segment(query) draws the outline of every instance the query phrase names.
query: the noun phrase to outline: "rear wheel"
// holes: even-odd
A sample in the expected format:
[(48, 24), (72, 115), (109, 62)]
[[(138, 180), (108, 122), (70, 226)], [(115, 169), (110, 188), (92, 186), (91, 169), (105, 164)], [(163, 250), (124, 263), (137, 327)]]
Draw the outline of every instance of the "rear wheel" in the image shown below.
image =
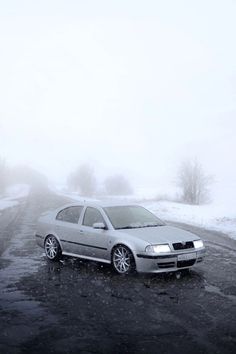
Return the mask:
[(57, 239), (52, 235), (51, 235), (46, 238), (44, 246), (45, 252), (46, 255), (49, 260), (54, 261), (59, 260), (61, 257), (61, 248), (59, 243)]
[(112, 264), (116, 272), (120, 274), (128, 274), (135, 271), (136, 268), (135, 263), (134, 257), (132, 253), (126, 246), (122, 245), (117, 245), (114, 249), (112, 253)]

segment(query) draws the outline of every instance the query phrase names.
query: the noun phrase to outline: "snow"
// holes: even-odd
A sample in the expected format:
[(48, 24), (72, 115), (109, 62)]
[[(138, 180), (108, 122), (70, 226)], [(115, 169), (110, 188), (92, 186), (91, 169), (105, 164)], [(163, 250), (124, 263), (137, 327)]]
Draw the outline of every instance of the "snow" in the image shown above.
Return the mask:
[(16, 184), (8, 187), (4, 193), (4, 195), (0, 196), (0, 210), (1, 210), (18, 205), (19, 204), (19, 200), (18, 199), (26, 197), (29, 193), (30, 189), (30, 186), (26, 184)]
[(69, 192), (61, 191), (57, 189), (53, 188), (50, 188), (53, 192), (57, 194), (65, 197), (70, 198), (76, 201), (82, 202), (82, 203), (86, 201), (97, 202), (100, 200), (100, 199), (85, 197), (78, 195), (78, 193), (74, 192)]
[(147, 201), (141, 204), (149, 209), (162, 219), (169, 221), (184, 223), (198, 226), (204, 228), (218, 231), (222, 232), (226, 234), (230, 237), (236, 240), (236, 202), (234, 206), (231, 204), (221, 204), (213, 203), (205, 205), (195, 206), (197, 205), (188, 205), (180, 203), (165, 201), (149, 202)]

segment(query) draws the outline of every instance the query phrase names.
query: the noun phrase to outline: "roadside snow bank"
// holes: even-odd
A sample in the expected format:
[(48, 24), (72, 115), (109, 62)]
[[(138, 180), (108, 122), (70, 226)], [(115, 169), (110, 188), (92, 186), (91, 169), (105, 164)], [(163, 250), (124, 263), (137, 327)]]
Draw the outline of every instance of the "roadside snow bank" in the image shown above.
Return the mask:
[(30, 190), (30, 186), (26, 184), (16, 184), (7, 188), (4, 194), (4, 196), (0, 196), (0, 210), (2, 210), (16, 205), (20, 203), (19, 202), (17, 199), (23, 198), (27, 196), (28, 195)]
[(168, 221), (173, 221), (185, 223), (194, 225), (213, 230), (220, 231), (226, 234), (231, 238), (236, 239), (236, 205), (229, 204), (225, 205), (219, 204), (213, 204), (197, 206), (165, 201), (151, 202), (146, 202), (141, 204), (146, 207), (155, 213), (159, 217)]

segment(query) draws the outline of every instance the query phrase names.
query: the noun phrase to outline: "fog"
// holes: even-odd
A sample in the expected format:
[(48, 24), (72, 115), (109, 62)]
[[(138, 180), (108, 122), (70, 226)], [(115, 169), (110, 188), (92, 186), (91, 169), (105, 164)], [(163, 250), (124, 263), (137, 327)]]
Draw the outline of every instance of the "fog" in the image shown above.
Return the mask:
[(129, 1), (20, 1), (0, 1), (0, 98), (0, 156), (6, 159), (8, 165), (26, 164), (42, 172), (55, 184), (65, 183), (68, 175), (81, 163), (90, 162), (101, 180), (110, 174), (119, 173), (125, 174), (136, 187), (172, 188), (178, 166), (184, 159), (198, 158), (206, 172), (215, 176), (218, 191), (235, 189), (236, 165), (235, 113), (236, 109), (236, 55), (235, 38), (236, 30), (236, 3), (232, 1)]

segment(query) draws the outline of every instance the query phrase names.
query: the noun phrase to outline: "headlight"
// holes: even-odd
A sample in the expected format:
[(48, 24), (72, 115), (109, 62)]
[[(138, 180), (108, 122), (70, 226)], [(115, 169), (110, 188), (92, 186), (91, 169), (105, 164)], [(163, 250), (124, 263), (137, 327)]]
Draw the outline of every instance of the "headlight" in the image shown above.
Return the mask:
[(203, 241), (201, 240), (197, 240), (193, 242), (194, 244), (194, 246), (196, 249), (204, 247)]
[(152, 253), (166, 253), (171, 252), (170, 248), (168, 244), (164, 244), (162, 245), (153, 245), (147, 246), (145, 250), (147, 251), (145, 252)]

